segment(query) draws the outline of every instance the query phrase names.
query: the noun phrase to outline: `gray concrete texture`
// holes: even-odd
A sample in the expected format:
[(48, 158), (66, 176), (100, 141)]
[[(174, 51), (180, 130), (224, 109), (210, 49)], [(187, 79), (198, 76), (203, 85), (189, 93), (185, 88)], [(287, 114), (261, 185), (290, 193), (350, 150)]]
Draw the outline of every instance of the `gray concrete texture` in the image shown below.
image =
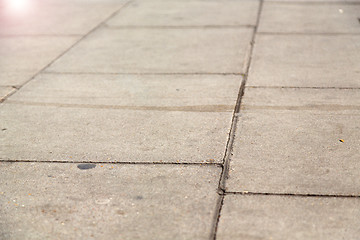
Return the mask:
[(261, 20), (259, 27), (259, 32), (288, 33), (360, 33), (359, 20), (358, 20), (360, 9), (360, 5), (352, 5), (344, 3), (332, 4), (325, 4), (321, 3), (317, 4), (295, 4), (292, 2), (281, 3), (277, 2), (265, 2), (262, 13)]
[[(299, 239), (357, 239), (360, 234), (359, 179), (360, 66), (359, 1), (325, 0), (183, 0), (61, 0), (16, 1), (4, 0), (0, 10), (0, 173), (0, 239)], [(9, 9), (9, 2), (23, 3), (21, 9)], [(245, 95), (238, 100), (239, 86), (245, 87)]]
[(244, 0), (236, 1), (232, 0), (214, 1), (191, 0), (185, 3), (181, 0), (173, 1), (162, 1), (156, 0), (154, 1), (135, 1), (130, 3), (121, 13), (117, 15), (108, 22), (107, 25), (113, 27), (136, 26), (206, 26), (210, 27), (219, 26), (236, 26), (247, 25), (251, 26), (255, 25), (257, 16), (257, 9), (260, 1), (255, 0)]
[(214, 214), (217, 196), (216, 191), (219, 175), (221, 168), (214, 166), (138, 165), (127, 165), (97, 164), (88, 169), (80, 170), (77, 164), (47, 163), (0, 163), (1, 174), (0, 179), (1, 184), (0, 197), (0, 238), (21, 240), (26, 239), (208, 239), (211, 231), (211, 220)]
[[(235, 106), (241, 76), (202, 76), (174, 75), (168, 76), (146, 75), (64, 75), (44, 74), (35, 79), (8, 100), (1, 110), (4, 117), (0, 121), (2, 127), (7, 129), (3, 134), (4, 140), (2, 159), (42, 160), (95, 161), (139, 162), (221, 162), (225, 149), (225, 145), (230, 129), (232, 112)], [(83, 139), (87, 139), (86, 145)]]
[(126, 1), (119, 0), (117, 1), (81, 1), (77, 0), (71, 1), (34, 0), (30, 1), (25, 0), (21, 1), (12, 1), (3, 0), (3, 10), (1, 15), (0, 28), (0, 35), (36, 35), (42, 34), (53, 35), (80, 34), (86, 34), (102, 21), (105, 20), (123, 6)]
[(327, 239), (331, 240), (346, 239), (357, 239), (360, 233), (359, 221), (360, 215), (360, 199), (356, 198), (335, 198), (313, 197), (270, 196), (242, 195), (229, 195), (225, 197), (224, 205), (218, 230), (218, 235), (217, 239), (221, 240), (244, 239), (248, 240), (257, 239), (275, 239), (279, 240), (294, 239), (298, 240), (307, 239)]
[(249, 46), (252, 30), (247, 28), (237, 29), (218, 28), (214, 29), (139, 29), (135, 28), (125, 29), (109, 29), (103, 28), (93, 33), (59, 59), (46, 70), (46, 72), (97, 73), (244, 73), (245, 57)]
[(360, 108), (359, 89), (268, 89), (248, 88), (243, 99), (243, 105), (237, 131), (236, 130), (233, 154), (230, 164), (230, 176), (227, 182), (227, 190), (233, 192), (252, 192), (306, 194), (355, 195), (360, 195), (358, 177), (360, 173), (359, 158), (360, 141), (359, 136)]
[(277, 35), (257, 34), (256, 41), (247, 86), (254, 86), (298, 87), (329, 87), (360, 88), (360, 70), (360, 51), (360, 36), (356, 35), (339, 35), (335, 36), (321, 35)]
[(0, 85), (5, 86), (16, 86), (21, 85), (49, 64), (54, 59), (74, 44), (80, 37), (74, 36), (16, 36), (12, 37), (0, 37), (0, 53), (1, 57), (0, 62)]

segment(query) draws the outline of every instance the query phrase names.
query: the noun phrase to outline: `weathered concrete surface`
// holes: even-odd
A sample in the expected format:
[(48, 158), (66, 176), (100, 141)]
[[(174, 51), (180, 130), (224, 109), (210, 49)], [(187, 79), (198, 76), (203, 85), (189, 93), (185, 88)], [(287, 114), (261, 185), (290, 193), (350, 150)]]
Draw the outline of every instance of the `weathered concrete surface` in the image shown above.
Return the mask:
[(241, 192), (246, 191), (253, 192), (276, 193), (325, 194), (346, 195), (360, 195), (358, 177), (360, 173), (359, 153), (360, 145), (359, 135), (360, 109), (359, 89), (338, 90), (330, 89), (255, 89), (249, 88), (246, 92), (235, 138), (233, 154), (230, 164), (230, 177), (227, 182), (227, 190)]
[(255, 25), (257, 16), (257, 9), (260, 2), (256, 0), (246, 0), (236, 1), (232, 0), (214, 1), (203, 1), (195, 0), (185, 1), (181, 0), (169, 1), (162, 1), (156, 0), (154, 1), (136, 1), (132, 2), (118, 14), (108, 22), (109, 26), (189, 26), (209, 26), (207, 27), (222, 26)]
[(1, 100), (8, 95), (15, 91), (16, 90), (12, 87), (6, 87), (0, 86), (0, 100)]
[(10, 101), (34, 102), (39, 103), (72, 104), (84, 105), (84, 107), (91, 105), (105, 105), (105, 107), (124, 108), (128, 107), (131, 109), (151, 108), (160, 110), (207, 111), (211, 112), (220, 110), (231, 111), (234, 109), (241, 81), (243, 77), (238, 75), (230, 75), (226, 76), (220, 75), (119, 75), (63, 74), (41, 74), (30, 82), (12, 97)]
[(0, 239), (7, 239), (110, 239), (209, 239), (211, 228), (211, 222), (216, 203), (216, 189), (221, 168), (214, 166), (139, 165), (103, 165), (97, 164), (95, 168), (80, 170), (76, 164), (34, 163), (0, 163), (1, 174), (0, 179), (1, 184), (0, 197)]
[(98, 30), (85, 39), (46, 70), (51, 72), (92, 73), (240, 73), (244, 71), (245, 57), (250, 43), (251, 31), (253, 30), (247, 28), (243, 29), (108, 29), (104, 28)]
[(119, 9), (126, 1), (121, 0), (117, 1), (67, 1), (51, 1), (53, 0), (29, 1), (25, 0), (21, 1), (9, 1), (5, 0), (2, 4), (2, 10), (0, 16), (0, 37), (3, 35), (37, 35), (41, 34), (52, 35), (77, 34), (86, 34), (100, 23), (105, 20)]
[(359, 21), (358, 20), (360, 9), (360, 5), (356, 5), (343, 3), (333, 4), (325, 4), (321, 3), (317, 4), (302, 4), (304, 3), (295, 4), (290, 1), (286, 3), (265, 2), (264, 4), (259, 27), (259, 32), (288, 33), (360, 33)]
[(356, 35), (339, 35), (335, 36), (317, 35), (265, 35), (259, 34), (256, 38), (256, 42), (247, 86), (280, 86), (303, 87), (334, 87), (351, 88), (360, 87), (360, 70), (360, 50), (360, 36)]
[(248, 239), (275, 239), (279, 240), (292, 239), (336, 240), (341, 239), (346, 239), (353, 240), (358, 239), (360, 232), (359, 224), (360, 214), (360, 198), (328, 198), (277, 196), (232, 195), (225, 196), (223, 211), (220, 218), (217, 240)]
[(0, 127), (8, 129), (1, 132), (3, 141), (1, 159), (46, 161), (48, 160), (85, 161), (145, 162), (221, 162), (225, 151), (226, 143), (231, 123), (232, 109), (227, 106), (218, 106), (202, 109), (202, 107), (179, 107), (171, 108), (143, 107), (127, 109), (122, 107), (101, 105), (71, 105), (16, 102), (7, 101), (0, 109), (1, 118)]
[(20, 85), (29, 79), (53, 60), (66, 50), (80, 38), (76, 36), (14, 36), (12, 37), (0, 37), (0, 85), (7, 86)]

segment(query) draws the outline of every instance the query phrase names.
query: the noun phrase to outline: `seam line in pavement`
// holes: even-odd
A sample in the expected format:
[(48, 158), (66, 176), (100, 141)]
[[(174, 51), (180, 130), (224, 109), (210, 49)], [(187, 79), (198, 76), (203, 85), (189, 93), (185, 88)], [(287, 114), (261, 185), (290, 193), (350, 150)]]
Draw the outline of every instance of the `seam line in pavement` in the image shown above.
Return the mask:
[(281, 193), (253, 192), (243, 191), (245, 192), (224, 192), (223, 195), (255, 195), (274, 196), (282, 196), (301, 197), (317, 197), (322, 198), (320, 197), (327, 198), (360, 198), (360, 195), (346, 194), (311, 194), (291, 193)]
[(9, 38), (26, 37), (80, 37), (84, 35), (85, 34), (0, 34), (0, 38)]
[(45, 66), (36, 73), (29, 79), (22, 84), (18, 86), (17, 90), (12, 92), (13, 93), (9, 94), (4, 98), (0, 99), (0, 103), (2, 103), (11, 96), (21, 89), (21, 88), (32, 80), (50, 66), (56, 61), (68, 52), (79, 43), (87, 37), (96, 30), (102, 26), (109, 20), (117, 14), (131, 2), (133, 1), (131, 0), (130, 0), (123, 5), (98, 24), (92, 29), (89, 32), (84, 35), (63, 52), (52, 60)]
[(356, 36), (360, 35), (360, 31), (359, 33), (335, 33), (310, 32), (258, 32), (259, 35), (276, 35), (283, 36), (300, 35), (307, 35), (312, 36), (310, 35), (331, 36), (341, 36), (345, 35)]
[(303, 87), (281, 86), (245, 86), (248, 88), (262, 88), (279, 89), (312, 89), (338, 89), (342, 90), (351, 89), (357, 90), (360, 89), (360, 87)]
[(40, 74), (62, 74), (62, 75), (66, 74), (73, 75), (85, 75), (89, 74), (94, 75), (234, 75), (239, 76), (237, 75), (243, 76), (246, 74), (242, 73), (220, 73), (212, 72), (214, 73), (200, 72), (192, 72), (194, 73), (189, 72), (185, 72), (183, 73), (179, 72), (155, 73), (147, 72), (143, 73), (131, 72), (116, 72), (118, 73), (112, 72), (64, 72), (44, 71), (44, 72)]
[(266, 1), (266, 4), (281, 4), (288, 5), (286, 4), (303, 5), (360, 5), (360, 2), (354, 1), (347, 1), (349, 2), (341, 1), (321, 1), (322, 2), (316, 1), (277, 1), (273, 0), (275, 1)]
[(253, 25), (187, 25), (189, 26), (183, 25), (166, 26), (156, 25), (152, 25), (154, 26), (148, 25), (129, 25), (119, 26), (105, 25), (106, 29), (112, 30), (133, 29), (224, 29), (229, 28), (233, 29), (250, 28), (255, 28), (255, 26)]
[(223, 193), (225, 192), (225, 183), (228, 176), (229, 170), (229, 166), (230, 158), (232, 154), (232, 149), (234, 141), (240, 109), (241, 104), (242, 100), (251, 63), (254, 46), (259, 24), (262, 10), (264, 2), (264, 0), (260, 0), (258, 8), (256, 23), (253, 32), (247, 57), (247, 64), (245, 74), (241, 82), (235, 108), (233, 113), (232, 122), (227, 143), (222, 165), (222, 171), (219, 179), (218, 192), (219, 194), (216, 205), (215, 215), (213, 219), (212, 230), (210, 237), (211, 240), (216, 240), (217, 235), (217, 231), (224, 199)]
[(43, 160), (45, 161), (37, 160), (4, 160), (0, 159), (0, 163), (60, 163), (70, 163), (75, 164), (73, 163), (80, 164), (84, 163), (97, 164), (105, 164), (126, 165), (185, 165), (206, 166), (212, 166), (221, 167), (222, 165), (221, 163), (211, 162), (193, 162), (195, 163), (187, 162), (129, 162), (103, 161), (84, 161), (52, 160)]

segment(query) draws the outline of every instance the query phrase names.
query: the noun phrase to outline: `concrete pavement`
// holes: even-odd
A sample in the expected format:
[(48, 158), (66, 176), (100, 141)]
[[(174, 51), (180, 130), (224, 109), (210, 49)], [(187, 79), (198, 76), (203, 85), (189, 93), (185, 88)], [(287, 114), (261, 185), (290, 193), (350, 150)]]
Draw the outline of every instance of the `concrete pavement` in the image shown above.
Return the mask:
[(360, 234), (360, 21), (360, 1), (326, 0), (219, 0), (106, 0), (24, 1), (3, 1), (0, 18), (0, 129), (0, 239), (357, 239)]

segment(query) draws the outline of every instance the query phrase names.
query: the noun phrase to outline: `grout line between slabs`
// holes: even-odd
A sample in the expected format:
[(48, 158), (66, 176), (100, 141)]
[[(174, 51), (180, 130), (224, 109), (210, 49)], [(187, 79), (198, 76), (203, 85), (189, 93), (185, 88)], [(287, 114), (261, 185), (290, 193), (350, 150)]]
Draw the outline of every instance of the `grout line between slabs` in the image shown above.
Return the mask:
[(242, 80), (237, 99), (235, 108), (233, 113), (232, 122), (227, 143), (222, 165), (222, 170), (219, 181), (218, 190), (219, 195), (217, 200), (216, 207), (215, 215), (213, 219), (212, 230), (210, 237), (211, 240), (216, 240), (217, 235), (217, 231), (224, 199), (225, 186), (226, 180), (228, 176), (229, 170), (230, 157), (232, 153), (232, 149), (234, 141), (235, 133), (237, 126), (238, 119), (242, 100), (251, 63), (254, 48), (255, 40), (260, 20), (260, 18), (264, 2), (264, 0), (260, 0), (258, 9), (256, 22), (255, 27), (253, 30), (252, 38), (250, 44), (250, 48), (248, 52), (248, 59), (245, 74)]
[(66, 75), (64, 74), (71, 75), (85, 75), (89, 74), (94, 75), (222, 75), (226, 76), (228, 75), (243, 76), (246, 74), (242, 73), (226, 73), (206, 72), (183, 72), (185, 73), (177, 72), (167, 72), (159, 73), (153, 72), (155, 73), (149, 72), (143, 72), (145, 73), (137, 72), (116, 72), (118, 73), (112, 72), (62, 72), (44, 71), (44, 72), (40, 74), (57, 74)]
[(265, 0), (266, 4), (284, 4), (305, 5), (360, 5), (360, 2), (358, 1), (346, 1), (348, 2), (342, 1), (303, 1), (282, 1), (278, 1), (274, 0), (270, 1)]
[(92, 33), (105, 24), (105, 22), (106, 22), (117, 14), (131, 2), (133, 1), (131, 0), (127, 2), (118, 9), (111, 14), (97, 25), (87, 33), (84, 35), (74, 43), (68, 48), (59, 55), (56, 57), (51, 61), (46, 66), (41, 69), (36, 73), (29, 79), (22, 84), (17, 87), (17, 90), (6, 96), (6, 98), (2, 98), (0, 101), (0, 103), (4, 102), (7, 99), (22, 88), (25, 85), (35, 78), (37, 76), (43, 72), (56, 61), (68, 52), (79, 43), (87, 37)]
[(360, 88), (360, 87), (302, 87), (284, 86), (245, 86), (248, 88), (262, 88), (267, 89), (265, 88), (274, 89), (335, 89), (344, 90), (348, 89), (351, 90), (351, 89), (355, 90), (359, 90)]
[(305, 35), (311, 36), (315, 35), (326, 36), (342, 36), (346, 35), (355, 36), (359, 36), (360, 34), (360, 33), (336, 33), (316, 32), (258, 32), (259, 35), (272, 35), (287, 36), (296, 35), (300, 35), (307, 36)]
[(291, 193), (278, 193), (258, 192), (251, 192), (245, 191), (243, 192), (224, 192), (223, 195), (253, 195), (272, 196), (282, 196), (301, 197), (309, 197), (328, 198), (360, 198), (360, 195), (350, 194), (311, 194)]
[(183, 165), (204, 166), (212, 166), (221, 167), (222, 165), (221, 163), (201, 162), (193, 162), (195, 163), (187, 162), (128, 162), (106, 161), (78, 161), (56, 160), (43, 160), (45, 161), (39, 160), (15, 160), (11, 159), (3, 160), (0, 159), (0, 164), (3, 163), (60, 163), (58, 164), (64, 163), (81, 164), (85, 163), (94, 164), (102, 164), (129, 165)]
[(166, 26), (156, 25), (150, 26), (152, 25), (125, 25), (121, 26), (105, 25), (106, 28), (110, 30), (134, 29), (232, 29), (251, 28), (255, 28), (255, 26), (253, 25), (187, 25), (189, 26), (182, 25)]
[(40, 37), (38, 38), (45, 37), (80, 37), (84, 35), (85, 34), (0, 34), (0, 38), (9, 38), (26, 37), (32, 37), (30, 38), (36, 37)]

